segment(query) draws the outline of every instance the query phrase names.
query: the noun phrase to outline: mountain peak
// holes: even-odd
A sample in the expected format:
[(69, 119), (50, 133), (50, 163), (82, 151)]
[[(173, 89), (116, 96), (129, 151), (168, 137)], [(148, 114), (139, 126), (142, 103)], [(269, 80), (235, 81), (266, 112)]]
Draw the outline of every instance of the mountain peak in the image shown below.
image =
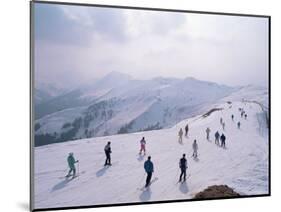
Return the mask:
[(128, 80), (132, 78), (130, 75), (120, 72), (116, 71), (111, 71), (113, 72), (110, 72), (103, 77), (103, 79), (116, 79), (116, 80), (120, 79), (124, 79)]

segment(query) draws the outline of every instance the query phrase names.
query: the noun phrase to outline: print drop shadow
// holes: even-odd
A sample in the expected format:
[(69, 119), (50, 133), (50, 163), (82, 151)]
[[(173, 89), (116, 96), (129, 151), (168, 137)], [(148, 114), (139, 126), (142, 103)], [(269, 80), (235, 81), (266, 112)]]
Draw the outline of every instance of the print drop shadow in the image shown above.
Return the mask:
[(23, 210), (26, 211), (30, 211), (29, 203), (25, 202), (19, 202), (21, 203), (17, 203), (18, 207)]
[(188, 189), (187, 182), (182, 182), (184, 183), (180, 183), (179, 188), (180, 191), (184, 194), (188, 193), (189, 190)]
[(149, 186), (148, 188), (143, 191), (139, 197), (140, 200), (144, 202), (150, 200), (151, 196), (151, 190)]
[(61, 189), (65, 187), (66, 185), (67, 187), (67, 184), (74, 178), (67, 178), (57, 184), (53, 187), (51, 192), (53, 192)]

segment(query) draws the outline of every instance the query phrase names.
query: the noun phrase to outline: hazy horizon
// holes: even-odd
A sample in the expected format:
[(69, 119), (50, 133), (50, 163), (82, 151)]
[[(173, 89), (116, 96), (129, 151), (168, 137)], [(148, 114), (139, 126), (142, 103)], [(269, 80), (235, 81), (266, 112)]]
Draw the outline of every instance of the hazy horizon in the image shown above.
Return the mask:
[(113, 71), (126, 74), (138, 79), (151, 79), (157, 77), (166, 77), (181, 78), (191, 77), (204, 81), (209, 81), (230, 86), (257, 85), (268, 87), (268, 20), (264, 18), (181, 13), (103, 8), (35, 3), (35, 84), (39, 83), (53, 84), (63, 87), (75, 87), (92, 79), (98, 79)]

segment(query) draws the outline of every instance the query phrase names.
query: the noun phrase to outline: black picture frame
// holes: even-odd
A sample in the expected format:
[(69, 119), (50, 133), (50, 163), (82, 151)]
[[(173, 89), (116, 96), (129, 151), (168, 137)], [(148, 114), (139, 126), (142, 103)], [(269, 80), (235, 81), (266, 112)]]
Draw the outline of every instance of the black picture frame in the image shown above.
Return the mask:
[[(102, 207), (125, 206), (143, 205), (152, 204), (172, 203), (181, 202), (188, 202), (212, 200), (237, 199), (246, 198), (263, 197), (267, 197), (271, 196), (271, 16), (269, 15), (246, 14), (222, 12), (196, 11), (192, 10), (172, 9), (157, 8), (137, 7), (132, 6), (110, 5), (98, 4), (78, 3), (47, 1), (34, 0), (29, 2), (30, 4), (30, 62), (30, 105), (29, 109), (30, 117), (30, 143), (29, 141), (30, 149), (30, 183), (30, 211), (43, 211), (60, 210), (75, 209), (98, 208)], [(268, 111), (269, 126), (268, 141), (268, 155), (269, 153), (268, 162), (268, 194), (249, 195), (234, 197), (205, 198), (203, 199), (190, 199), (170, 200), (143, 202), (131, 202), (125, 203), (107, 204), (95, 205), (75, 206), (71, 207), (39, 208), (34, 208), (33, 204), (34, 198), (34, 134), (34, 92), (34, 47), (34, 19), (33, 6), (38, 3), (42, 4), (61, 5), (85, 6), (90, 7), (96, 7), (109, 8), (124, 9), (143, 10), (171, 12), (184, 13), (189, 13), (214, 15), (235, 16), (242, 17), (240, 16), (251, 17), (259, 17), (268, 19), (268, 86), (268, 102), (269, 106)]]

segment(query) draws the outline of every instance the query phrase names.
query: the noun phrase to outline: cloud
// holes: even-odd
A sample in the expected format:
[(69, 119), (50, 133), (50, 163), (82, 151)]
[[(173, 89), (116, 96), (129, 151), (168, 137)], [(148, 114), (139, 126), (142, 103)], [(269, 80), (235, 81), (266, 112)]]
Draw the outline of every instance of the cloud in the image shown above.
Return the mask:
[(126, 73), (138, 78), (149, 78), (157, 76), (183, 78), (189, 76), (204, 80), (208, 80), (231, 85), (256, 84), (267, 85), (268, 79), (268, 20), (263, 18), (181, 13), (121, 9), (58, 5), (36, 4), (36, 19), (35, 30), (36, 34), (35, 51), (35, 59), (36, 75), (38, 79), (73, 86), (86, 80), (100, 77), (111, 71), (117, 71)]
[(124, 32), (125, 23), (124, 18), (121, 12), (117, 10), (107, 9), (102, 8), (94, 9), (90, 7), (65, 5), (53, 5), (41, 3), (37, 3), (35, 6), (35, 40), (45, 40), (62, 44), (63, 43), (70, 45), (90, 45), (92, 41), (96, 38), (102, 37), (111, 41), (124, 41), (126, 36)]
[(186, 21), (186, 15), (177, 13), (165, 12), (154, 11), (132, 10), (124, 10), (124, 16), (126, 16), (126, 23), (127, 27), (126, 30), (129, 35), (134, 38), (136, 37), (140, 37), (153, 34), (163, 36), (172, 33), (180, 28)]

